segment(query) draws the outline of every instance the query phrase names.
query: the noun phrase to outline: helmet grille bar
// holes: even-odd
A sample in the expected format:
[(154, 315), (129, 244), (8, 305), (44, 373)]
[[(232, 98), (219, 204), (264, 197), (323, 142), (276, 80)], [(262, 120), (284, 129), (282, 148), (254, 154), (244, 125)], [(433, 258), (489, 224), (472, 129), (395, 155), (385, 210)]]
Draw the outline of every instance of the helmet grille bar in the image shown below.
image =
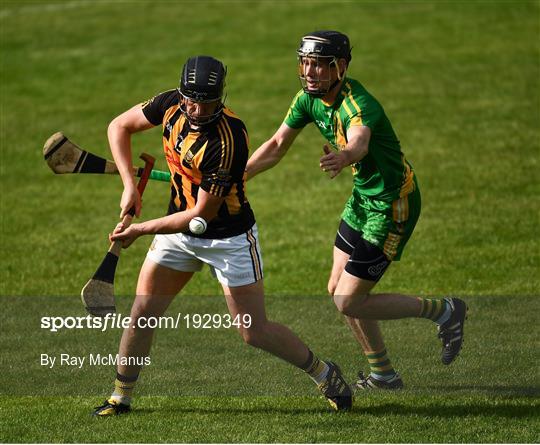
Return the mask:
[[(322, 97), (331, 90), (342, 80), (346, 70), (338, 66), (339, 59), (345, 59), (347, 67), (351, 59), (351, 51), (349, 39), (345, 34), (335, 31), (315, 31), (303, 36), (297, 51), (298, 61), (299, 62), (298, 69), (299, 78), (304, 92), (314, 97)], [(330, 84), (326, 85), (326, 83), (330, 83), (330, 74), (328, 79), (315, 79), (319, 84), (317, 87), (311, 86), (311, 90), (308, 86), (308, 81), (304, 73), (304, 63), (306, 58), (310, 59), (314, 59), (317, 66), (323, 61), (330, 67), (337, 70), (337, 79)], [(313, 82), (313, 75), (311, 79)]]

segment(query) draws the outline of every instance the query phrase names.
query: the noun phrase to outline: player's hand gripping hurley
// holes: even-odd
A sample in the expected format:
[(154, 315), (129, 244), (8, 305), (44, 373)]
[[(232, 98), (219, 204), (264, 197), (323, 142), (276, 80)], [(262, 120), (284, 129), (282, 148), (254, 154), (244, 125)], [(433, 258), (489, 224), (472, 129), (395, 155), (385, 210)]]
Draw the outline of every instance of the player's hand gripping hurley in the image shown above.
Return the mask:
[[(113, 241), (108, 251), (93, 277), (86, 283), (81, 292), (81, 297), (88, 313), (94, 316), (103, 317), (109, 313), (114, 313), (116, 310), (114, 292), (114, 282), (115, 272), (122, 246), (122, 241)], [(139, 157), (146, 163), (137, 186), (138, 193), (142, 197), (155, 161), (153, 157), (145, 153)], [(125, 228), (129, 226), (135, 214), (135, 208), (134, 205), (123, 218), (122, 223)]]

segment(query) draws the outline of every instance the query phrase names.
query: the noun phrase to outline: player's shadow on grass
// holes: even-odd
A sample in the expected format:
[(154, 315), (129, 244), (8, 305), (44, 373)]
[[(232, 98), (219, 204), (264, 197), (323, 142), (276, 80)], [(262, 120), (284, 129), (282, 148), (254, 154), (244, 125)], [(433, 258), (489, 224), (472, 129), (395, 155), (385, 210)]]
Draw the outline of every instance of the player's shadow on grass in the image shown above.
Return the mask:
[(433, 391), (433, 393), (464, 391), (484, 392), (490, 395), (498, 396), (519, 397), (532, 397), (536, 398), (540, 397), (540, 387), (536, 386), (508, 385), (461, 385), (427, 386), (423, 388)]
[(417, 405), (393, 403), (386, 404), (382, 404), (378, 406), (363, 407), (358, 403), (354, 409), (353, 414), (381, 416), (394, 414), (400, 416), (407, 416), (412, 415), (432, 418), (437, 417), (444, 419), (475, 416), (483, 417), (490, 416), (497, 418), (536, 418), (540, 417), (536, 409), (531, 406), (521, 405), (522, 406), (511, 405), (507, 403), (473, 403), (471, 404), (463, 403), (437, 406), (431, 405)]
[[(432, 405), (413, 405), (409, 403), (385, 403), (380, 405), (363, 407), (361, 401), (357, 399), (356, 403), (351, 412), (347, 413), (335, 413), (330, 408), (323, 405), (319, 407), (302, 407), (262, 406), (239, 407), (231, 406), (208, 407), (182, 406), (166, 407), (167, 412), (173, 411), (179, 414), (214, 414), (221, 415), (225, 412), (230, 415), (255, 413), (260, 414), (310, 414), (319, 415), (323, 414), (355, 417), (368, 415), (377, 416), (386, 416), (390, 415), (405, 416), (439, 417), (443, 419), (473, 416), (490, 416), (504, 418), (535, 418), (540, 416), (531, 406), (518, 406), (507, 403), (475, 403), (470, 405), (466, 403), (436, 406)], [(146, 408), (142, 407), (133, 410), (131, 415), (146, 415), (165, 408)]]
[[(225, 413), (234, 415), (235, 414), (290, 414), (311, 414), (315, 415), (328, 414), (337, 414), (339, 415), (347, 413), (336, 413), (327, 405), (321, 404), (321, 407), (307, 407), (303, 408), (295, 407), (288, 408), (279, 406), (274, 407), (268, 406), (254, 406), (242, 408), (231, 406), (222, 406), (213, 408), (205, 407), (185, 406), (187, 407), (173, 407), (172, 410), (177, 413), (182, 414), (217, 414), (222, 415)], [(147, 413), (154, 410), (143, 409)]]

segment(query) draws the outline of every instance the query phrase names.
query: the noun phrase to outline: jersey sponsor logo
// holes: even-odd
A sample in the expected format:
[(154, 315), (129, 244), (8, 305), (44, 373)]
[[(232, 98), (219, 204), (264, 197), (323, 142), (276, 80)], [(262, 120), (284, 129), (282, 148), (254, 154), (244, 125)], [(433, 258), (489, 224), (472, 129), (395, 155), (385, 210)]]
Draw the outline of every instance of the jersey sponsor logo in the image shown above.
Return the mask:
[(376, 265), (371, 266), (368, 268), (368, 272), (371, 276), (376, 277), (382, 272), (384, 268), (388, 263), (386, 260), (381, 262)]

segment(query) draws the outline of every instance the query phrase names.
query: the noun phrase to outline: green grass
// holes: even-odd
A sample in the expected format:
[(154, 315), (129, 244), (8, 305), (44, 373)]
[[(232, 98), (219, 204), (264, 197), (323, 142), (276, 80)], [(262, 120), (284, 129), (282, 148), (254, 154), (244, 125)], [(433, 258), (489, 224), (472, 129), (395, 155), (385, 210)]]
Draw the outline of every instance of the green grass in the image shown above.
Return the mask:
[[(76, 298), (32, 297), (2, 297), (4, 335), (0, 343), (3, 352), (0, 385), (4, 390), (0, 408), (3, 418), (10, 419), (5, 426), (4, 441), (127, 442), (411, 442), (533, 442), (540, 423), (539, 408), (540, 380), (537, 370), (540, 346), (532, 326), (536, 323), (540, 301), (531, 297), (470, 297), (468, 301), (470, 311), (465, 348), (457, 362), (448, 368), (439, 363), (439, 346), (434, 327), (424, 320), (408, 320), (382, 323), (394, 364), (404, 373), (407, 389), (397, 394), (359, 394), (351, 414), (334, 414), (305, 375), (272, 357), (244, 345), (234, 330), (159, 330), (152, 354), (152, 363), (144, 369), (139, 383), (133, 416), (107, 420), (90, 418), (91, 407), (99, 405), (112, 386), (113, 372), (109, 366), (57, 367), (50, 369), (39, 365), (39, 356), (43, 353), (58, 355), (64, 352), (80, 356), (115, 351), (120, 330), (102, 332), (88, 330), (49, 332), (38, 328), (40, 316), (78, 314)], [(329, 302), (321, 297), (272, 297), (269, 302), (269, 311), (274, 318), (285, 322), (310, 343), (315, 351), (325, 357), (330, 356), (341, 364), (346, 375), (351, 379), (363, 364), (354, 342), (348, 341), (348, 332)], [(183, 297), (173, 304), (169, 313), (223, 312), (223, 302), (218, 297)], [(129, 299), (121, 298), (119, 310), (122, 314), (128, 309)], [(317, 335), (318, 329), (309, 319), (325, 326), (325, 336)], [(302, 312), (308, 317), (300, 319), (293, 315)], [(493, 320), (497, 320), (497, 329), (493, 329)], [(23, 334), (17, 327), (26, 326)]]
[[(63, 442), (110, 442), (147, 442), (204, 443), (225, 442), (270, 443), (321, 442), (325, 443), (346, 442), (350, 443), (427, 442), (441, 443), (510, 442), (536, 442), (538, 421), (533, 412), (540, 407), (537, 399), (475, 395), (438, 396), (429, 398), (405, 392), (398, 398), (381, 394), (369, 396), (349, 414), (329, 414), (314, 398), (186, 398), (156, 397), (139, 399), (139, 404), (145, 404), (131, 415), (112, 419), (91, 419), (84, 410), (72, 408), (88, 405), (88, 400), (76, 397), (56, 398), (47, 397), (39, 399), (28, 397), (7, 400), (25, 413), (25, 419), (19, 416), (13, 420), (12, 429), (18, 441)], [(40, 425), (47, 425), (45, 432)]]
[[(539, 313), (539, 203), (540, 93), (539, 1), (491, 2), (308, 2), (164, 2), (19, 2), (0, 0), (0, 294), (3, 304), (1, 332), (0, 440), (7, 442), (229, 442), (532, 442), (538, 439), (538, 340), (534, 335)], [(120, 332), (65, 332), (53, 335), (39, 330), (40, 315), (84, 315), (76, 297), (107, 248), (106, 233), (116, 224), (121, 185), (118, 177), (53, 176), (42, 160), (41, 146), (51, 133), (61, 130), (81, 146), (109, 158), (106, 136), (108, 121), (128, 107), (176, 84), (183, 61), (192, 54), (213, 54), (228, 65), (227, 103), (246, 121), (253, 150), (277, 129), (299, 84), (295, 76), (295, 51), (300, 35), (317, 28), (337, 28), (349, 34), (354, 48), (349, 75), (358, 79), (381, 101), (419, 178), (423, 199), (423, 214), (401, 262), (391, 267), (377, 289), (422, 295), (463, 294), (472, 308), (465, 351), (453, 367), (438, 366), (436, 338), (425, 320), (411, 320), (383, 323), (389, 349), (409, 388), (400, 394), (362, 396), (351, 415), (332, 415), (304, 376), (274, 359), (244, 346), (233, 331), (175, 333), (167, 329), (159, 333), (151, 367), (144, 372), (134, 416), (98, 423), (86, 416), (108, 391), (113, 370), (107, 368), (43, 371), (38, 362), (41, 352), (115, 352)], [(324, 294), (331, 263), (332, 242), (342, 207), (351, 190), (351, 176), (346, 172), (331, 182), (317, 168), (323, 140), (314, 128), (306, 129), (279, 166), (248, 183), (248, 195), (256, 214), (263, 246), (269, 315), (293, 327), (319, 354), (337, 359), (351, 379), (362, 363), (352, 338)], [(172, 311), (226, 311), (217, 283), (206, 270), (187, 286), (186, 296), (175, 302)], [(132, 294), (149, 238), (141, 240), (123, 254), (117, 274), (118, 294)], [(144, 219), (161, 216), (167, 206), (167, 185), (152, 182), (145, 193)], [(134, 138), (134, 154), (147, 151), (158, 157), (157, 168), (164, 169), (158, 128)], [(122, 298), (123, 313), (127, 312), (130, 298)], [(186, 361), (193, 372), (181, 372)], [(181, 384), (187, 377), (190, 391)]]

